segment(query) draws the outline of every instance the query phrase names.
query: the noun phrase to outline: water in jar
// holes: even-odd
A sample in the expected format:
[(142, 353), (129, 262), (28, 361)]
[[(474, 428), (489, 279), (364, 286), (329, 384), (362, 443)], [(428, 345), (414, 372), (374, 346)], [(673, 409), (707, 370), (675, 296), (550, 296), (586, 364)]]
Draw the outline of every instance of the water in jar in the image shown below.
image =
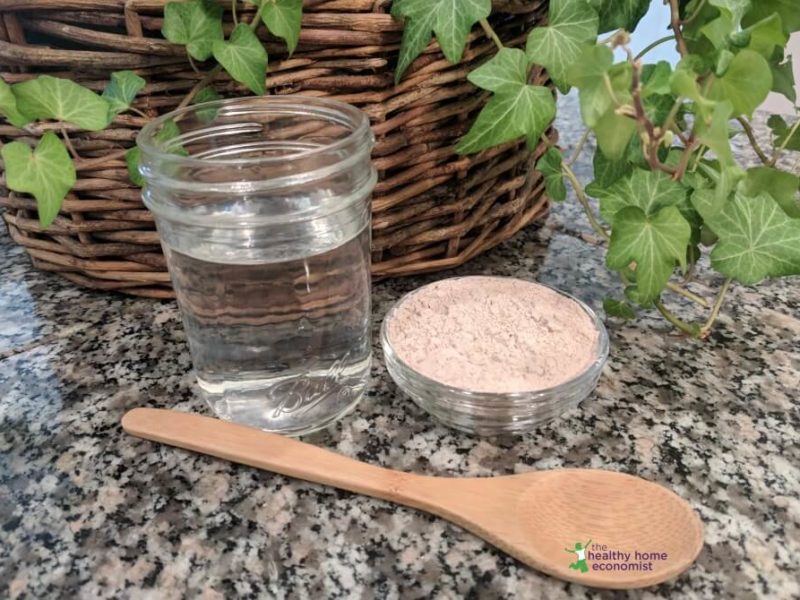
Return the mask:
[(353, 237), (325, 252), (282, 261), (236, 262), (197, 252), (193, 256), (165, 246), (200, 388), (207, 401), (222, 418), (289, 434), (308, 433), (310, 424), (317, 430), (341, 416), (359, 401), (368, 377), (371, 357), (370, 330), (369, 229), (367, 225)]

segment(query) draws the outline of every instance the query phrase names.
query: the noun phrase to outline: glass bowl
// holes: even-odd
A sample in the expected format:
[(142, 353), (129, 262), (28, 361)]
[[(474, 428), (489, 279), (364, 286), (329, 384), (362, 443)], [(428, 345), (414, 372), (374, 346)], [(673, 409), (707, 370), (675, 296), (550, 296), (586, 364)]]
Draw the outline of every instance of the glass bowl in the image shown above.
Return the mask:
[(387, 370), (394, 381), (416, 404), (443, 423), (460, 431), (485, 436), (525, 433), (577, 406), (594, 391), (601, 375), (609, 353), (609, 341), (605, 326), (593, 310), (576, 298), (549, 286), (544, 286), (577, 303), (590, 318), (598, 332), (595, 357), (592, 363), (580, 374), (557, 386), (544, 389), (510, 393), (495, 393), (477, 392), (449, 386), (421, 374), (399, 358), (391, 343), (388, 326), (399, 306), (425, 288), (424, 286), (405, 296), (395, 304), (384, 319), (381, 330), (381, 339)]

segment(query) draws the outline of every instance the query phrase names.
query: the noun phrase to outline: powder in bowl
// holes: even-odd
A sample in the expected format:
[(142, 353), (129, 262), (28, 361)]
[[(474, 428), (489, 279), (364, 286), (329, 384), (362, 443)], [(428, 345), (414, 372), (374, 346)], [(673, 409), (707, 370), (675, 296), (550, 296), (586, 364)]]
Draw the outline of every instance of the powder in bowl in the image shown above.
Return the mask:
[(561, 385), (581, 375), (598, 357), (599, 332), (592, 318), (580, 304), (550, 288), (531, 282), (509, 278), (476, 276), (448, 279), (428, 285), (409, 295), (393, 311), (387, 324), (388, 339), (398, 359), (423, 376), (450, 387), (481, 393), (517, 393), (537, 391)]

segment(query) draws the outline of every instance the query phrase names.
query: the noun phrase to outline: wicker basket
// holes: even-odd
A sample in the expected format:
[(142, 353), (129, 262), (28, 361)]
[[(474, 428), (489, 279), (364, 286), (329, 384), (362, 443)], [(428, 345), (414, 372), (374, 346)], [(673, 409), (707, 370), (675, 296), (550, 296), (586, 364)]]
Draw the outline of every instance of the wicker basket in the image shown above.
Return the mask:
[[(541, 176), (531, 168), (543, 147), (530, 154), (522, 142), (509, 144), (469, 158), (455, 155), (453, 145), (467, 130), (488, 97), (466, 81), (467, 72), (496, 52), (492, 43), (476, 27), (461, 65), (448, 64), (434, 41), (397, 86), (393, 74), (402, 28), (389, 14), (390, 0), (306, 0), (300, 46), (292, 57), (287, 57), (284, 45), (259, 28), (270, 55), (269, 93), (330, 96), (358, 106), (370, 116), (377, 139), (374, 160), (381, 177), (374, 194), (373, 272), (379, 277), (406, 275), (456, 266), (501, 242), (547, 212)], [(3, 191), (0, 201), (11, 237), (26, 249), (37, 268), (58, 273), (79, 285), (152, 297), (173, 297), (152, 216), (141, 204), (139, 191), (129, 180), (123, 157), (146, 118), (122, 115), (107, 130), (93, 133), (68, 128), (74, 149), (81, 157), (77, 162), (78, 180), (52, 227), (41, 231), (33, 198)], [(11, 84), (45, 72), (72, 79), (100, 92), (114, 70), (133, 69), (149, 82), (134, 106), (151, 117), (170, 111), (203, 76), (190, 67), (183, 49), (159, 37), (165, 0), (0, 0), (0, 62), (3, 78)], [(547, 14), (547, 2), (508, 0), (497, 4), (493, 23), (507, 45), (523, 45), (526, 32)], [(0, 122), (0, 139), (34, 141), (47, 130), (62, 128), (57, 124), (35, 124), (24, 131)], [(223, 96), (247, 95), (246, 90), (222, 74), (214, 85)], [(537, 71), (534, 83), (548, 83), (547, 74)]]

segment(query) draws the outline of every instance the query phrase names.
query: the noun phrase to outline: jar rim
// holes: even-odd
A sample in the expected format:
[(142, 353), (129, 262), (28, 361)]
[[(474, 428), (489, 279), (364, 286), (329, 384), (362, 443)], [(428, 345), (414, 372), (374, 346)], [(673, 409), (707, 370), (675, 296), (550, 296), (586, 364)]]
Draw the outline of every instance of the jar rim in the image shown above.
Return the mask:
[(305, 150), (303, 154), (304, 158), (339, 150), (362, 140), (371, 142), (372, 138), (369, 119), (365, 113), (352, 105), (332, 99), (298, 95), (292, 96), (255, 96), (217, 100), (188, 106), (163, 115), (153, 120), (143, 127), (136, 139), (138, 149), (150, 159), (168, 161), (181, 166), (223, 167), (232, 168), (275, 164), (286, 161), (286, 157), (265, 157), (228, 159), (222, 158), (201, 158), (176, 154), (160, 146), (153, 141), (163, 125), (171, 120), (178, 121), (188, 115), (197, 113), (201, 111), (242, 108), (260, 103), (263, 109), (291, 115), (306, 115), (332, 121), (350, 128), (350, 133), (332, 143)]

